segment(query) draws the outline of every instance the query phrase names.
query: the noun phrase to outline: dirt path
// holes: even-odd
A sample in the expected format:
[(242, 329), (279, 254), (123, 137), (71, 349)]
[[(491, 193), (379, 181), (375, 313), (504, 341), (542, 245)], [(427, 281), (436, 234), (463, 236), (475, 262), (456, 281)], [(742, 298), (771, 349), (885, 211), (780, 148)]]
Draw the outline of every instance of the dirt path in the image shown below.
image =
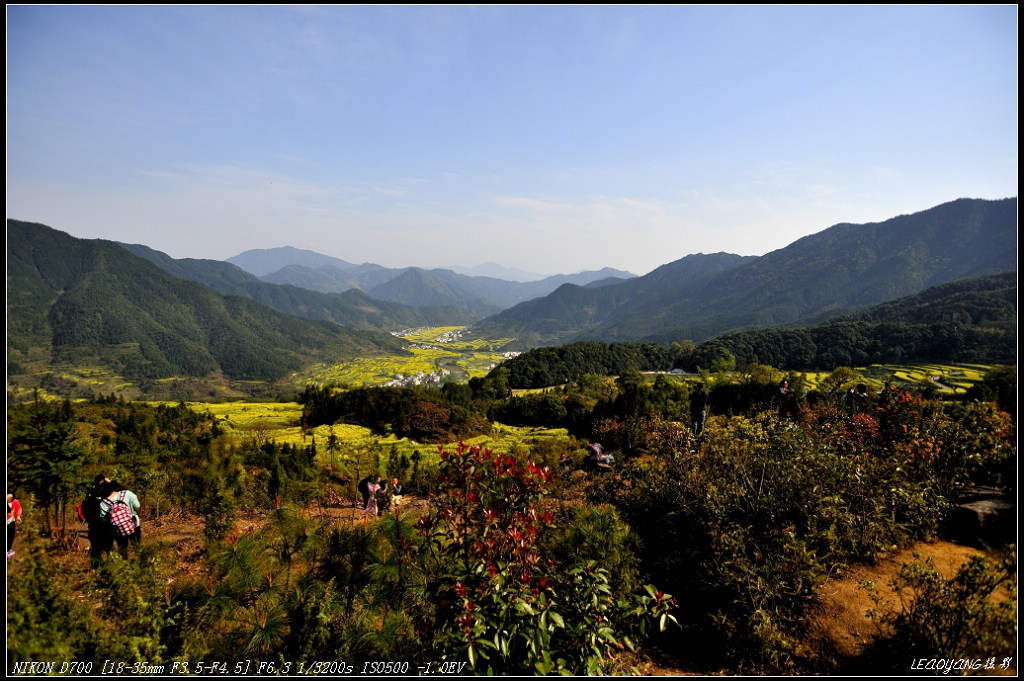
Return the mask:
[(828, 580), (817, 590), (823, 610), (814, 617), (812, 628), (823, 642), (833, 647), (839, 655), (853, 657), (865, 652), (878, 628), (868, 615), (868, 610), (877, 607), (861, 584), (866, 581), (871, 581), (880, 595), (889, 602), (895, 602), (895, 595), (889, 584), (904, 563), (931, 559), (935, 569), (948, 579), (974, 555), (986, 555), (978, 549), (946, 541), (937, 540), (926, 543), (921, 543), (886, 556), (875, 565), (856, 566), (848, 570), (841, 578)]

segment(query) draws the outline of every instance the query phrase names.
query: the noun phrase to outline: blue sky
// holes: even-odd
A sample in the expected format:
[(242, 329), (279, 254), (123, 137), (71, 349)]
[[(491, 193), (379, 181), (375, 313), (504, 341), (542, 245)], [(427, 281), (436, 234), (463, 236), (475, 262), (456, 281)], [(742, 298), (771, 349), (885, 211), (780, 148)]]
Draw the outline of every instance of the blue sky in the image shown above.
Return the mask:
[(226, 259), (248, 249), (294, 245), (359, 263), (421, 267), (472, 266), (491, 261), (544, 275), (613, 267), (641, 274), (692, 253), (764, 254), (839, 222), (877, 222), (963, 197), (995, 199), (1017, 195), (1017, 6), (240, 6), (7, 6), (7, 216), (49, 225), (76, 236), (144, 244), (175, 257)]

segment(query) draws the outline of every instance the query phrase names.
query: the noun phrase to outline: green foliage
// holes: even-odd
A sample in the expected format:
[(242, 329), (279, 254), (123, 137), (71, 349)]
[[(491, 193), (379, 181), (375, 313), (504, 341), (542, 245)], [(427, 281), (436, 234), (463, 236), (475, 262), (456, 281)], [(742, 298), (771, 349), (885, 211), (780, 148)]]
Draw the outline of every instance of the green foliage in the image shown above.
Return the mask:
[(105, 629), (103, 655), (123, 660), (144, 661), (157, 664), (170, 659), (168, 643), (174, 640), (183, 612), (171, 604), (167, 587), (173, 572), (174, 552), (169, 550), (169, 560), (161, 544), (152, 542), (137, 549), (134, 559), (126, 560), (115, 554), (103, 563), (93, 593), (94, 598), (103, 603), (101, 620)]
[(1015, 431), (1008, 418), (987, 405), (957, 405), (947, 408), (896, 390), (892, 399), (860, 412), (823, 404), (806, 409), (800, 421), (778, 419), (772, 412), (711, 422), (699, 442), (677, 424), (653, 420), (645, 426), (649, 456), (630, 460), (589, 485), (591, 500), (612, 503), (642, 539), (644, 564), (651, 576), (691, 606), (680, 619), (704, 652), (714, 651), (773, 670), (790, 669), (801, 660), (800, 627), (817, 585), (830, 571), (908, 541), (933, 536), (961, 486), (988, 480), (990, 484), (1011, 484)]
[[(930, 561), (905, 563), (891, 583), (899, 607), (868, 611), (881, 632), (871, 658), (874, 663), (905, 671), (907, 659), (986, 660), (994, 656), (999, 661), (1016, 655), (1017, 623), (1016, 600), (1017, 578), (1016, 547), (1011, 545), (1000, 562), (992, 563), (976, 555), (948, 579), (936, 570)], [(873, 584), (866, 582), (864, 586), (877, 606), (890, 605)]]
[(473, 437), (491, 431), (485, 413), (474, 406), (462, 404), (461, 396), (450, 390), (422, 387), (361, 388), (351, 390), (341, 390), (333, 386), (317, 386), (308, 385), (300, 397), (303, 407), (302, 424), (306, 427), (340, 423), (352, 423), (367, 427), (381, 435), (392, 433), (399, 437), (435, 443)]
[(1009, 366), (1003, 366), (995, 367), (986, 372), (982, 382), (973, 386), (967, 393), (967, 398), (984, 401), (995, 401), (1000, 409), (1006, 412), (1016, 419), (1017, 393), (1017, 379), (1016, 364)]
[(8, 566), (7, 589), (7, 637), (8, 663), (57, 659), (68, 660), (95, 660), (105, 653), (101, 639), (100, 623), (92, 614), (91, 604), (77, 597), (76, 590), (62, 564), (40, 551), (43, 542), (36, 541), (27, 546), (25, 540), (20, 540), (19, 555), (16, 570)]
[(572, 560), (559, 565), (539, 552), (540, 536), (552, 526), (555, 516), (538, 508), (551, 473), (533, 463), (460, 445), (455, 451), (441, 451), (440, 485), (429, 515), (420, 519), (419, 528), (425, 541), (429, 560), (425, 566), (430, 608), (420, 612), (420, 631), (441, 660), (467, 660), (472, 670), (485, 674), (536, 673), (596, 674), (609, 669), (617, 650), (633, 648), (631, 636), (644, 634), (649, 618), (664, 626), (675, 619), (669, 612), (673, 599), (649, 586), (645, 595), (615, 597), (607, 570), (593, 561)]
[(672, 364), (672, 357), (666, 348), (654, 344), (585, 342), (555, 347), (543, 347), (522, 354), (503, 363), (500, 367), (507, 372), (509, 384), (512, 388), (541, 388), (577, 380), (589, 374), (616, 375), (628, 370), (669, 370)]
[(950, 495), (955, 494), (955, 489), (970, 485), (983, 485), (1004, 488), (1012, 496), (1017, 487), (1017, 471), (1016, 424), (1011, 415), (989, 403), (953, 403), (946, 403), (941, 417), (936, 423), (936, 439), (941, 442), (941, 450), (935, 459), (935, 468), (938, 479), (950, 481)]
[(200, 506), (200, 511), (204, 521), (203, 537), (208, 541), (223, 540), (234, 527), (237, 515), (237, 506), (233, 496), (221, 478), (215, 478), (209, 483), (206, 496)]
[(66, 551), (60, 561), (55, 554), (47, 554), (45, 542), (35, 538), (21, 544), (15, 569), (8, 569), (8, 662), (54, 659), (90, 661), (97, 667), (107, 658), (158, 663), (171, 658), (167, 642), (174, 642), (182, 612), (170, 603), (167, 587), (172, 568), (161, 545), (153, 543), (138, 550), (135, 560), (125, 560), (115, 553), (100, 570), (83, 576), (68, 569)]
[[(200, 576), (168, 575), (164, 549), (150, 539), (134, 561), (112, 560), (93, 576), (62, 572), (32, 531), (9, 582), (9, 648), (16, 659), (36, 659), (47, 646), (73, 659), (94, 659), (111, 651), (160, 659), (233, 659), (242, 654), (267, 659), (442, 659), (466, 661), (479, 673), (622, 672), (629, 648), (678, 616), (684, 634), (658, 641), (703, 660), (746, 670), (792, 672), (804, 662), (803, 627), (818, 583), (844, 566), (936, 532), (958, 491), (973, 484), (1016, 485), (1015, 421), (992, 403), (930, 401), (891, 386), (852, 408), (824, 400), (807, 406), (797, 418), (780, 419), (770, 399), (783, 372), (759, 364), (745, 368), (739, 380), (714, 387), (706, 431), (697, 438), (687, 422), (691, 384), (673, 375), (650, 380), (627, 368), (617, 382), (588, 373), (561, 390), (510, 399), (502, 390), (502, 375), (440, 390), (366, 391), (348, 405), (357, 413), (408, 424), (419, 401), (447, 411), (452, 424), (459, 409), (478, 414), (493, 399), (514, 414), (513, 405), (534, 405), (537, 422), (553, 417), (620, 449), (615, 472), (552, 483), (549, 468), (581, 451), (580, 440), (517, 435), (506, 456), (464, 444), (428, 457), (402, 443), (370, 444), (330, 443), (330, 424), (303, 441), (275, 442), (279, 427), (297, 431), (297, 408), (240, 410), (218, 424), (211, 410), (99, 400), (81, 403), (39, 402), (8, 407), (10, 476), (20, 484), (39, 484), (50, 475), (36, 449), (70, 455), (66, 476), (54, 478), (76, 500), (99, 471), (122, 480), (141, 494), (144, 522), (162, 509), (202, 512), (207, 524)], [(375, 470), (402, 478), (409, 492), (432, 496), (421, 525), (397, 515), (337, 526), (322, 524), (308, 513), (328, 483), (321, 466), (333, 463), (331, 484)], [(80, 601), (109, 603), (120, 619), (138, 624), (130, 636), (88, 615)], [(234, 528), (235, 513), (257, 509), (268, 514), (262, 529), (243, 534)], [(679, 596), (680, 609), (648, 580)], [(156, 606), (161, 616), (139, 621)], [(75, 621), (75, 629), (50, 617)]]
[(542, 539), (541, 553), (559, 564), (587, 564), (592, 562), (606, 572), (608, 583), (617, 597), (625, 597), (642, 589), (640, 556), (644, 554), (639, 539), (622, 520), (616, 509), (609, 505), (573, 504), (559, 508), (553, 525)]

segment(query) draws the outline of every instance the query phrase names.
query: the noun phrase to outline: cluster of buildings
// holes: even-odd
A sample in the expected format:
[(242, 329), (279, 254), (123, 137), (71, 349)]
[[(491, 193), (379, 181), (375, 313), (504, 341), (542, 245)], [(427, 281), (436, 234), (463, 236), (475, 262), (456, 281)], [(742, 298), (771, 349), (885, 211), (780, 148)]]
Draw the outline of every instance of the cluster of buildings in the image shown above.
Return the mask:
[(384, 384), (384, 387), (396, 387), (426, 385), (441, 385), (451, 372), (446, 369), (442, 369), (436, 372), (426, 373), (419, 371), (414, 374), (409, 375), (403, 374), (397, 374), (390, 380)]

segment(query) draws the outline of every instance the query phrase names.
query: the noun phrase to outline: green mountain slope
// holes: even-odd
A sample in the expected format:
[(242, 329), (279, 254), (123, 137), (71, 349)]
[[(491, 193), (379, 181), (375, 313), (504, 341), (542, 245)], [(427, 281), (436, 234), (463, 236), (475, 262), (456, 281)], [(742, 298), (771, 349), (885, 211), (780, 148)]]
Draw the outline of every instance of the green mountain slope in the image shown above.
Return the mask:
[(227, 259), (227, 262), (259, 277), (275, 272), (282, 268), (282, 262), (309, 268), (329, 267), (344, 270), (356, 267), (355, 265), (344, 260), (321, 254), (313, 251), (291, 247), (280, 247), (268, 249), (251, 249)]
[(587, 290), (559, 290), (546, 298), (522, 304), (482, 321), (476, 328), (490, 336), (515, 335), (534, 345), (588, 340), (653, 340), (661, 342), (689, 339), (699, 342), (732, 331), (804, 323), (846, 313), (917, 292), (934, 285), (958, 279), (1016, 270), (1017, 199), (990, 200), (961, 199), (921, 212), (866, 225), (841, 224), (802, 239), (784, 248), (702, 277), (678, 275), (675, 268), (698, 256), (690, 256), (623, 284)]
[(725, 352), (732, 354), (740, 365), (756, 362), (786, 369), (807, 370), (830, 370), (838, 366), (860, 366), (876, 363), (949, 363), (1016, 364), (1017, 290), (1016, 271), (997, 275), (965, 279), (929, 288), (919, 293), (820, 323), (799, 328), (772, 328), (726, 335), (700, 344), (687, 365), (707, 367)]
[(223, 296), (207, 286), (174, 277), (110, 241), (78, 239), (40, 224), (8, 220), (8, 365), (19, 365), (43, 355), (50, 365), (98, 365), (131, 380), (218, 374), (234, 380), (271, 381), (314, 361), (399, 351), (399, 344), (388, 335), (349, 330), (334, 323), (297, 318), (283, 314), (242, 296)]
[(666, 371), (675, 367), (695, 371), (731, 355), (739, 368), (755, 363), (787, 370), (831, 370), (839, 366), (863, 366), (876, 363), (943, 363), (1016, 364), (1017, 288), (1015, 272), (962, 280), (932, 287), (920, 293), (822, 323), (798, 328), (777, 327), (729, 334), (694, 345), (690, 343), (667, 345), (633, 342), (607, 344), (594, 341), (536, 348), (500, 364), (512, 388), (541, 388), (577, 379), (587, 373), (617, 374), (627, 369)]
[[(571, 340), (602, 339), (600, 329), (617, 321), (635, 316), (640, 308), (656, 310), (672, 305), (677, 298), (676, 290), (742, 266), (756, 258), (724, 253), (691, 255), (663, 266), (642, 277), (633, 278), (621, 283), (590, 287), (565, 284), (546, 297), (528, 301), (481, 321), (473, 326), (473, 333), (485, 337), (516, 337), (524, 347), (557, 344)], [(636, 338), (627, 333), (623, 339)]]
[[(373, 297), (385, 300), (398, 301), (415, 306), (462, 307), (482, 317), (500, 311), (500, 307), (493, 304), (460, 286), (457, 281), (453, 282), (447, 281), (429, 272), (419, 268), (409, 268), (401, 274), (388, 282), (374, 288), (369, 292)], [(451, 273), (453, 277), (462, 277)]]

